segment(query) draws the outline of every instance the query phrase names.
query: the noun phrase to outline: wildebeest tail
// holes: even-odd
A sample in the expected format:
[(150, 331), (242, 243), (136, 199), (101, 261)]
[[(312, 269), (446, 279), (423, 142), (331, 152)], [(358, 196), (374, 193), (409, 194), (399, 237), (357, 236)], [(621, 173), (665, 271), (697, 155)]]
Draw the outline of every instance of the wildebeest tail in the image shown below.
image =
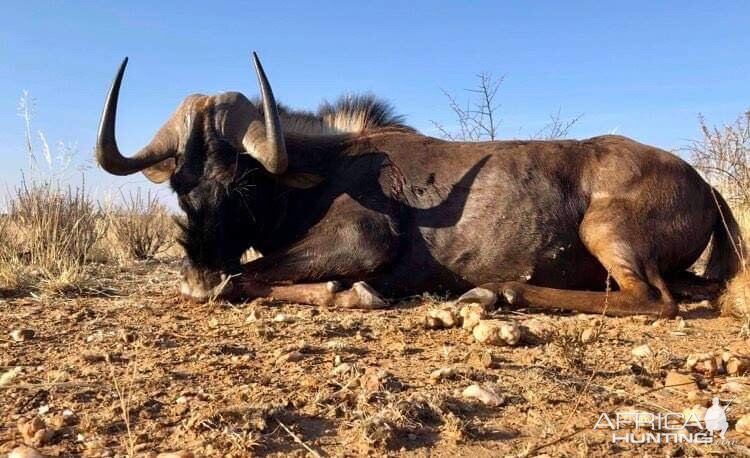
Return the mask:
[(734, 277), (743, 267), (747, 253), (740, 228), (728, 204), (718, 191), (712, 188), (712, 193), (718, 206), (719, 211), (714, 225), (712, 242), (709, 257), (704, 276), (708, 278), (727, 281)]

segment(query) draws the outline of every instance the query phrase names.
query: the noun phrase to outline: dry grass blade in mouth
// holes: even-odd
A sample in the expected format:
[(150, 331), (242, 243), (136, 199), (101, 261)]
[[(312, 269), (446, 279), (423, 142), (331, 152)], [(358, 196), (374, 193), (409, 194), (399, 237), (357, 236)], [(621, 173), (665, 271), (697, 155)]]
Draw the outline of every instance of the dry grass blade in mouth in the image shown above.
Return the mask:
[(141, 260), (152, 259), (172, 246), (174, 241), (174, 225), (167, 209), (150, 191), (144, 195), (138, 190), (122, 197), (122, 203), (109, 214), (110, 227), (117, 246), (121, 254), (129, 258)]

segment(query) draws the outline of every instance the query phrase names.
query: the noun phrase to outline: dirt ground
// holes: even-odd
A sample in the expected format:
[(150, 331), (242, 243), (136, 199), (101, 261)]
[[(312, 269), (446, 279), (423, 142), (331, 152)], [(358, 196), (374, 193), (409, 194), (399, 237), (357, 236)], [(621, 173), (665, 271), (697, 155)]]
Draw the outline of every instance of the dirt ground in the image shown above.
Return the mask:
[[(144, 262), (125, 267), (95, 266), (99, 288), (67, 297), (42, 298), (26, 293), (0, 299), (0, 439), (0, 456), (25, 442), (20, 431), (36, 416), (36, 428), (45, 431), (27, 440), (49, 456), (153, 456), (162, 452), (184, 450), (199, 456), (473, 456), (565, 456), (656, 455), (660, 456), (745, 455), (750, 451), (750, 439), (735, 430), (735, 421), (750, 411), (750, 381), (745, 377), (687, 370), (686, 357), (702, 352), (750, 354), (741, 320), (720, 316), (705, 302), (682, 304), (678, 319), (614, 318), (572, 314), (547, 315), (502, 309), (493, 315), (526, 323), (531, 318), (549, 332), (544, 335), (526, 335), (516, 346), (487, 346), (474, 342), (470, 332), (460, 328), (429, 330), (422, 325), (427, 311), (440, 305), (435, 297), (412, 298), (383, 311), (321, 309), (263, 299), (241, 304), (213, 303), (197, 305), (177, 297), (177, 263)], [(592, 430), (601, 414), (625, 411), (680, 412), (695, 405), (710, 406), (712, 396), (719, 396), (730, 423), (725, 439), (708, 444), (613, 444), (609, 430)], [(462, 396), (463, 389), (475, 383), (495, 392), (501, 401), (493, 406)], [(664, 388), (665, 378), (670, 371), (693, 375), (698, 388)], [(32, 329), (35, 335), (19, 340), (8, 333), (18, 329)], [(433, 380), (431, 372), (450, 367), (443, 379)]]

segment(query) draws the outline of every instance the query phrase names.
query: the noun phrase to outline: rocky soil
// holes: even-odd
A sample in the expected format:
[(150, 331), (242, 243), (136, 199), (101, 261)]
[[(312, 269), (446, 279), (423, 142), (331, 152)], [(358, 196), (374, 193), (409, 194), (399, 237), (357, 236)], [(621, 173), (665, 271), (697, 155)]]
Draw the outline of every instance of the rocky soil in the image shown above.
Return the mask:
[[(615, 318), (570, 314), (544, 315), (522, 310), (485, 311), (479, 305), (457, 311), (436, 297), (411, 297), (386, 310), (369, 311), (322, 309), (264, 299), (240, 304), (217, 302), (199, 305), (184, 301), (176, 293), (177, 264), (169, 263), (138, 263), (128, 267), (96, 266), (101, 287), (62, 297), (38, 297), (30, 293), (5, 294), (0, 307), (0, 455), (23, 456), (333, 456), (599, 456), (645, 454), (664, 456), (741, 455), (750, 453), (750, 413), (749, 343), (743, 321), (718, 315), (707, 302), (683, 303), (677, 319)], [(612, 444), (610, 430), (592, 429), (602, 414), (686, 412), (700, 419), (716, 395), (725, 407), (729, 428), (724, 440), (717, 438), (710, 444)], [(651, 433), (658, 428), (640, 427), (635, 434)]]

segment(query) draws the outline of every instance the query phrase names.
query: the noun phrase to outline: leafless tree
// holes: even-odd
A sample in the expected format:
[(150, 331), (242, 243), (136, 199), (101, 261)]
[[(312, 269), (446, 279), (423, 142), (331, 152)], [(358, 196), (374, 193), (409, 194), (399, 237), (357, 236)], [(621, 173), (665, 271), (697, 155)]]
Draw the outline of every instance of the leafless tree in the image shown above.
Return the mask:
[(561, 108), (557, 108), (559, 110), (549, 115), (550, 121), (533, 135), (531, 139), (546, 140), (554, 140), (568, 137), (570, 129), (582, 118), (583, 114), (580, 114), (573, 118), (567, 119), (562, 119), (561, 114)]
[(718, 127), (709, 127), (703, 116), (698, 117), (703, 138), (692, 142), (687, 148), (691, 153), (694, 165), (706, 176), (707, 180), (717, 187), (728, 200), (738, 206), (750, 206), (750, 108), (744, 114), (739, 116), (733, 123)]
[(449, 106), (455, 115), (458, 122), (458, 130), (453, 132), (437, 121), (431, 121), (440, 132), (443, 137), (452, 140), (474, 141), (485, 140), (495, 140), (501, 120), (498, 116), (499, 105), (495, 103), (498, 90), (505, 76), (495, 77), (490, 72), (483, 72), (475, 76), (478, 80), (477, 87), (472, 89), (465, 89), (469, 94), (464, 105), (458, 102), (457, 98), (444, 89), (442, 91), (449, 101)]
[[(450, 109), (454, 114), (458, 125), (456, 130), (452, 130), (441, 123), (436, 121), (431, 121), (444, 138), (452, 140), (469, 141), (497, 140), (499, 132), (499, 127), (502, 121), (498, 111), (501, 105), (496, 102), (499, 89), (504, 80), (504, 76), (495, 77), (491, 72), (483, 72), (476, 75), (477, 80), (477, 87), (463, 90), (468, 93), (465, 103), (458, 102), (458, 98), (442, 88), (441, 90), (448, 100)], [(561, 116), (561, 109), (549, 116), (551, 121), (530, 138), (549, 140), (567, 137), (572, 126), (581, 120), (582, 114), (565, 121)]]

